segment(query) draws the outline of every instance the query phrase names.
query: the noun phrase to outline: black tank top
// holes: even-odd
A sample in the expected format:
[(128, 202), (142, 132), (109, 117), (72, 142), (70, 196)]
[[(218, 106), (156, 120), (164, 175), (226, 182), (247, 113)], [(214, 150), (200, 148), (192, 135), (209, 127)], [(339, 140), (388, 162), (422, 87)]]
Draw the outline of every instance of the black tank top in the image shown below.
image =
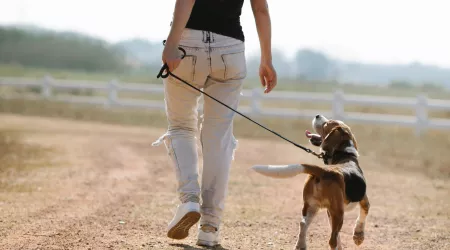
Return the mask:
[(186, 28), (213, 32), (222, 35), (234, 38), (243, 41), (245, 40), (242, 28), (240, 22), (240, 16), (244, 0), (196, 0), (190, 17), (186, 26)]

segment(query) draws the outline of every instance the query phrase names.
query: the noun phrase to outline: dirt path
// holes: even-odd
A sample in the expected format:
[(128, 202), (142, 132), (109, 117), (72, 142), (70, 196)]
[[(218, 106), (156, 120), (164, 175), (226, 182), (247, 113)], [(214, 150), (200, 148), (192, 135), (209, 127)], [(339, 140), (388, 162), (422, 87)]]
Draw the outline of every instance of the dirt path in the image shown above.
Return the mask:
[[(167, 160), (164, 147), (151, 147), (152, 141), (158, 138), (163, 131), (143, 128), (114, 126), (61, 120), (0, 115), (0, 129), (13, 129), (23, 131), (27, 142), (53, 148), (48, 167), (39, 168), (19, 177), (14, 181), (21, 185), (27, 185), (31, 191), (0, 191), (0, 249), (197, 249), (194, 244), (197, 229), (193, 228), (188, 239), (181, 241), (174, 241), (165, 237), (165, 229), (177, 203), (175, 192), (175, 176)], [(302, 204), (301, 193), (304, 176), (285, 180), (274, 180), (256, 174), (249, 170), (252, 165), (260, 163), (282, 164), (288, 162), (296, 162), (301, 158), (303, 162), (318, 163), (316, 159), (303, 155), (299, 156), (298, 150), (282, 142), (241, 139), (232, 171), (222, 234), (222, 249), (292, 249), (296, 241)], [(351, 238), (352, 228), (357, 215), (356, 209), (346, 216), (341, 236), (345, 249), (450, 249), (450, 185), (448, 180), (433, 180), (421, 174), (395, 171), (391, 171), (390, 166), (377, 164), (377, 155), (365, 154), (361, 160), (369, 183), (369, 196), (372, 205), (366, 228), (366, 239), (361, 247), (356, 247)], [(330, 230), (323, 210), (312, 225), (308, 236), (310, 249), (326, 249)]]

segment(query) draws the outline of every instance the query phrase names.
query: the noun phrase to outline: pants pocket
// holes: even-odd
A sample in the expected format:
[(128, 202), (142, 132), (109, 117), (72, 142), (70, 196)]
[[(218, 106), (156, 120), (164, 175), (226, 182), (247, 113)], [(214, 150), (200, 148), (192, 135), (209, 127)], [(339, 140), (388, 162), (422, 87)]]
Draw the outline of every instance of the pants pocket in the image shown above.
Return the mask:
[(188, 82), (193, 82), (195, 79), (195, 68), (197, 57), (194, 55), (186, 55), (181, 61), (179, 65), (173, 72), (173, 74), (174, 74), (183, 80), (184, 80)]
[(247, 73), (246, 62), (245, 52), (244, 51), (240, 51), (240, 52), (231, 53), (227, 54), (223, 54), (221, 57), (225, 67), (224, 74), (224, 80), (239, 80), (245, 78)]

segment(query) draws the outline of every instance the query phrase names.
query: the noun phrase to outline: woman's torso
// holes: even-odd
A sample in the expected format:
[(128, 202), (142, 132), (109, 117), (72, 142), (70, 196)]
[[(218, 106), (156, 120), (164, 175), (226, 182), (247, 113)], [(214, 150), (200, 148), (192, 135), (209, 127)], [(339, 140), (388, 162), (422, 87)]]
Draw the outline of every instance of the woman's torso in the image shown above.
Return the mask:
[(234, 38), (243, 41), (245, 40), (240, 21), (241, 12), (244, 0), (196, 0), (190, 17), (186, 26), (186, 28), (213, 32), (222, 35)]

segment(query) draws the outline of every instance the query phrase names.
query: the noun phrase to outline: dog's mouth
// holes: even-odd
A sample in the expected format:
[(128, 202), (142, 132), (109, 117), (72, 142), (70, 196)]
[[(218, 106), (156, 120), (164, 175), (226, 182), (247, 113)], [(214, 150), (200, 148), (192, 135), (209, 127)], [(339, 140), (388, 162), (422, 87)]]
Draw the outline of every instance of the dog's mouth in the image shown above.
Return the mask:
[(315, 133), (311, 133), (310, 131), (306, 130), (305, 135), (309, 140), (312, 145), (319, 147), (322, 143), (323, 137), (322, 139), (323, 133), (323, 127), (329, 120), (325, 117), (322, 115), (316, 115), (312, 121), (312, 126), (315, 131)]
[(309, 140), (312, 145), (317, 146), (319, 147), (322, 143), (322, 137), (318, 134), (314, 134), (307, 130), (305, 131), (305, 135)]

